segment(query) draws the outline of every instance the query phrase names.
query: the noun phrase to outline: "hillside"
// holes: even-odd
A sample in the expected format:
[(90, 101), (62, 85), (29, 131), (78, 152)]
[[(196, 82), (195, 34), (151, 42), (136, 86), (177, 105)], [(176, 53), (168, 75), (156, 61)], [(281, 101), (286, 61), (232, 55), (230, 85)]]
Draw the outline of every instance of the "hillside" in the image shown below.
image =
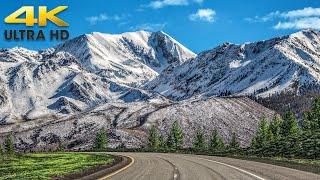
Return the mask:
[(58, 119), (52, 118), (39, 119), (12, 125), (0, 126), (0, 137), (4, 137), (8, 131), (14, 130), (16, 146), (19, 150), (45, 150), (54, 149), (58, 147), (60, 141), (66, 144), (67, 148), (72, 150), (85, 149), (89, 149), (97, 131), (102, 128), (108, 129), (109, 147), (115, 147), (123, 145), (127, 147), (143, 147), (147, 145), (147, 132), (151, 125), (155, 125), (165, 137), (174, 120), (178, 120), (183, 130), (185, 139), (184, 146), (187, 147), (191, 145), (196, 130), (199, 128), (203, 129), (207, 137), (216, 128), (226, 142), (230, 141), (232, 132), (236, 132), (242, 146), (247, 146), (258, 127), (260, 121), (264, 116), (268, 120), (272, 119), (274, 112), (254, 102), (247, 98), (210, 98), (205, 100), (201, 100), (197, 99), (182, 101), (178, 103), (141, 102), (125, 103), (109, 103), (67, 118)]

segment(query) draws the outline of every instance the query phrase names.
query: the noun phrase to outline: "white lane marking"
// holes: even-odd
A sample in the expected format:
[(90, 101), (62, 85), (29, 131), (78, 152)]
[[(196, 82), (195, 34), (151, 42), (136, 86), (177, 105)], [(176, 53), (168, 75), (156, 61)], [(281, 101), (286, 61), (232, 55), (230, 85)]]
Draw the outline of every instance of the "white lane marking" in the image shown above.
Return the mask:
[(265, 179), (261, 177), (249, 172), (234, 166), (227, 164), (217, 161), (212, 160), (199, 157), (198, 158), (200, 159), (212, 162), (226, 166), (237, 170), (249, 175), (254, 177), (260, 180), (265, 180)]

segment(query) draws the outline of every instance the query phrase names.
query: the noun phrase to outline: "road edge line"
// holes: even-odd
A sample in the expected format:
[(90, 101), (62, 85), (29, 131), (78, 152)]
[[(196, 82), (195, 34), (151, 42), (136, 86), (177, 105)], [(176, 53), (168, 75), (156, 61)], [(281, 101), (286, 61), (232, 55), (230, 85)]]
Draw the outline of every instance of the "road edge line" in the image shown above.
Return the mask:
[(212, 162), (226, 166), (237, 170), (249, 175), (254, 177), (260, 180), (265, 180), (265, 179), (257, 175), (242, 169), (228, 164), (217, 161), (216, 161), (209, 159), (199, 157), (197, 158)]
[(112, 172), (113, 173), (107, 175), (103, 177), (98, 179), (99, 180), (104, 180), (109, 178), (125, 170), (131, 166), (132, 166), (135, 161), (133, 157), (129, 156), (126, 155), (125, 157), (129, 158), (131, 161), (128, 165), (122, 168), (117, 170), (118, 171)]

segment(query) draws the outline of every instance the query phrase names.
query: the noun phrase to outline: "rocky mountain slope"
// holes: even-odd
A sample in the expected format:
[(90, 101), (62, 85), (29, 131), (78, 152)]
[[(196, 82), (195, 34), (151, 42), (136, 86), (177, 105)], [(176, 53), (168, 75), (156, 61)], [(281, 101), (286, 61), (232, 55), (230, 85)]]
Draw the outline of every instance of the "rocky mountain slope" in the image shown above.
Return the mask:
[(264, 117), (268, 120), (272, 119), (274, 112), (254, 102), (247, 98), (211, 98), (207, 99), (192, 99), (179, 102), (143, 102), (121, 103), (108, 103), (66, 118), (61, 118), (49, 117), (12, 125), (0, 126), (0, 144), (8, 132), (14, 131), (15, 143), (16, 148), (23, 151), (34, 150), (53, 150), (59, 147), (59, 141), (66, 145), (69, 150), (90, 149), (96, 132), (101, 129), (108, 129), (109, 147), (115, 147), (123, 145), (127, 147), (142, 147), (147, 145), (148, 129), (154, 124), (166, 138), (173, 121), (178, 120), (182, 127), (185, 139), (184, 146), (191, 146), (194, 135), (198, 128), (202, 128), (208, 138), (212, 130), (216, 129), (226, 142), (230, 142), (232, 132), (236, 132), (242, 146), (248, 145), (259, 124), (260, 120)]
[(178, 65), (184, 62), (188, 59), (195, 57), (196, 55), (168, 35), (161, 31), (153, 33), (144, 31), (140, 31), (136, 32), (132, 32), (116, 35), (110, 34), (106, 34), (95, 32), (91, 34), (86, 34), (71, 40), (59, 46), (54, 50), (57, 51), (68, 52), (74, 56), (84, 69), (97, 74), (101, 76), (110, 78), (115, 81), (128, 84), (148, 81), (155, 77), (170, 65)]
[(269, 40), (238, 45), (226, 43), (211, 50), (200, 53), (195, 59), (186, 62), (175, 68), (168, 68), (157, 78), (151, 82), (146, 84), (146, 88), (160, 93), (175, 100), (186, 99), (197, 95), (202, 96), (253, 95), (259, 97), (266, 97), (281, 93), (302, 94), (310, 91), (320, 93), (320, 32), (313, 30), (305, 30), (290, 35)]
[(156, 100), (166, 101), (166, 99), (158, 94), (137, 88), (138, 85), (155, 77), (167, 66), (175, 66), (196, 55), (190, 51), (166, 34), (162, 32), (151, 33), (151, 32), (140, 31), (115, 35), (105, 34), (99, 33), (87, 34), (68, 41), (54, 48), (49, 49), (37, 52), (28, 50), (23, 48), (0, 49), (0, 124), (20, 122), (53, 115), (57, 116), (75, 114), (95, 106), (102, 103), (115, 102), (122, 102), (145, 101), (149, 99)]

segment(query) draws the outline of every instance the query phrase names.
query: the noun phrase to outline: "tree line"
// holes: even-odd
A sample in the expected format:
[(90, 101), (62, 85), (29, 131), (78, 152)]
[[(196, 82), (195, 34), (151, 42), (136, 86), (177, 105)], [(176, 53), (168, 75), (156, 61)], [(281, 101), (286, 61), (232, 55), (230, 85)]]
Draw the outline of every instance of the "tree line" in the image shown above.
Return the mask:
[(320, 158), (320, 97), (314, 100), (312, 107), (309, 111), (304, 112), (302, 122), (300, 127), (293, 111), (289, 110), (281, 117), (276, 115), (271, 123), (269, 123), (265, 120), (262, 120), (259, 126), (259, 128), (255, 136), (252, 140), (250, 147), (249, 154), (253, 154), (259, 156), (272, 156), (293, 157), (317, 159)]
[[(180, 150), (184, 148), (182, 146), (184, 141), (184, 137), (182, 129), (179, 124), (176, 120), (172, 125), (170, 130), (166, 139), (165, 140), (164, 136), (159, 133), (155, 127), (156, 126), (152, 126), (149, 131), (149, 135), (148, 142), (149, 142), (148, 147), (156, 151), (159, 150)], [(232, 136), (230, 143), (226, 145), (222, 138), (218, 133), (216, 129), (212, 131), (209, 141), (206, 140), (204, 133), (201, 129), (198, 129), (195, 134), (193, 141), (192, 149), (193, 149), (197, 151), (214, 150), (220, 150), (229, 149), (231, 148), (236, 149), (240, 147), (239, 143), (237, 139), (236, 133), (233, 133)]]
[[(216, 129), (213, 130), (208, 140), (207, 140), (202, 129), (198, 129), (194, 135), (191, 148), (193, 152), (206, 152), (209, 154), (214, 154), (214, 152), (231, 152), (246, 155), (250, 155), (270, 157), (270, 156), (293, 157), (319, 159), (320, 157), (320, 98), (315, 99), (311, 109), (305, 112), (304, 112), (302, 124), (300, 126), (293, 111), (289, 110), (282, 116), (276, 114), (271, 122), (269, 122), (265, 119), (261, 120), (257, 131), (251, 142), (250, 146), (245, 148), (241, 148), (235, 132), (232, 133), (231, 141), (227, 144), (224, 141)], [(170, 150), (183, 150), (184, 135), (181, 127), (176, 120), (172, 125), (166, 137), (159, 133), (155, 126), (153, 126), (149, 129), (148, 144), (148, 149), (153, 151)], [(91, 149), (94, 151), (103, 151), (107, 150), (108, 144), (108, 138), (106, 130), (101, 129), (94, 137)], [(13, 138), (13, 134), (9, 133), (6, 138), (4, 143), (4, 147), (0, 146), (0, 158), (14, 156), (15, 154)], [(64, 143), (60, 141), (58, 151), (64, 151), (65, 147)]]
[[(269, 157), (276, 156), (294, 158), (292, 157), (318, 159), (320, 158), (320, 98), (316, 98), (313, 103), (312, 108), (304, 113), (301, 125), (299, 125), (295, 113), (291, 110), (286, 111), (283, 116), (278, 115), (276, 114), (271, 122), (268, 122), (264, 117), (260, 122), (258, 130), (253, 138), (249, 147), (242, 148), (241, 149), (235, 133), (232, 134), (232, 138), (228, 145), (224, 145), (226, 144), (216, 130), (213, 130), (210, 136), (208, 143), (202, 130), (198, 129), (193, 138), (192, 151), (199, 152), (205, 152), (208, 154), (215, 154), (215, 152), (219, 152), (219, 154), (226, 154), (232, 152), (232, 154), (249, 155)], [(149, 148), (156, 151), (166, 149), (176, 150), (182, 148), (183, 140), (183, 135), (182, 130), (177, 121), (175, 121), (172, 126), (167, 139), (165, 140), (163, 136), (158, 133), (156, 127), (152, 126), (149, 131)]]

